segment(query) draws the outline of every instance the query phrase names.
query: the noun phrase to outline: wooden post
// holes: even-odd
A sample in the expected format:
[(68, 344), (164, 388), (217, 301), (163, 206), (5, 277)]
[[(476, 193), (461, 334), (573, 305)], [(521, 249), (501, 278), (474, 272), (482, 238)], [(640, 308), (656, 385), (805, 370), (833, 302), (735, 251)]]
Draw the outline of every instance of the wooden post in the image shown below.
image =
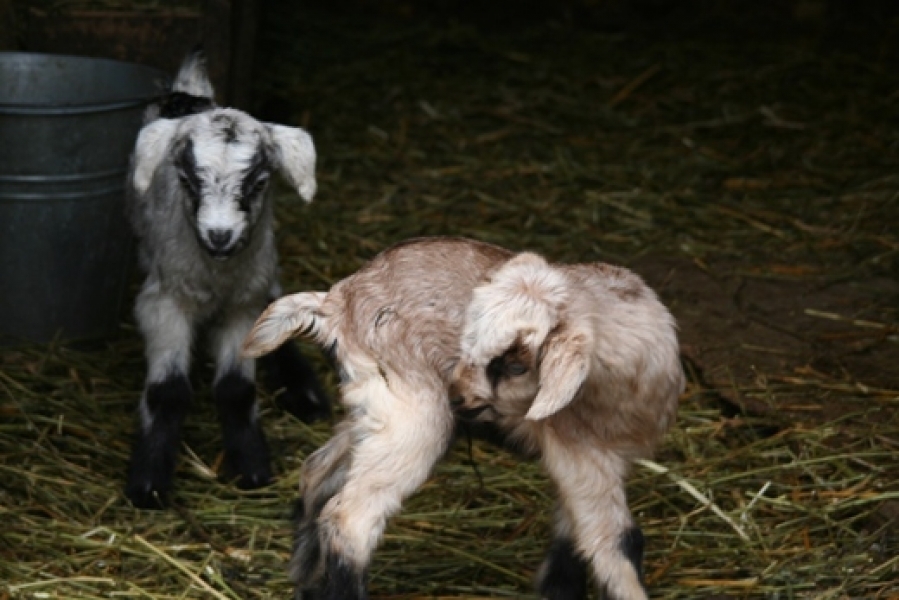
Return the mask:
[(257, 0), (232, 0), (232, 43), (231, 50), (229, 91), (231, 103), (236, 107), (247, 110), (252, 110), (253, 72), (255, 55), (254, 51), (259, 17)]
[(232, 12), (232, 2), (228, 0), (203, 0), (200, 18), (200, 35), (207, 57), (207, 65), (209, 74), (217, 96), (216, 100), (220, 105), (228, 106), (231, 100), (230, 95), (229, 75), (231, 56), (232, 38), (231, 34)]
[(15, 14), (12, 0), (0, 0), (0, 51), (10, 51), (19, 49), (18, 41), (16, 38), (16, 25)]
[(208, 58), (209, 73), (218, 96), (217, 100), (220, 104), (245, 109), (250, 109), (252, 87), (251, 83), (258, 14), (257, 0), (203, 0), (200, 28), (203, 42)]

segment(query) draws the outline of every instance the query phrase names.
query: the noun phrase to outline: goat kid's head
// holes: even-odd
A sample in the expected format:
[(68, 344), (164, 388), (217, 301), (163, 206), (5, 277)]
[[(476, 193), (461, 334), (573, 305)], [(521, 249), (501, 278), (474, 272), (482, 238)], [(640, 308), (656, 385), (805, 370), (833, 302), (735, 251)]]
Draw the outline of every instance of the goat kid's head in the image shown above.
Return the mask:
[(576, 397), (588, 375), (592, 333), (564, 318), (571, 286), (565, 275), (535, 254), (523, 253), (506, 263), (486, 282), (475, 289), (466, 315), (459, 362), (454, 370), (450, 395), (456, 409), (465, 414), (481, 414), (486, 421), (492, 415), (539, 420), (549, 417), (565, 407)]
[(265, 194), (272, 171), (278, 170), (307, 202), (311, 200), (316, 190), (315, 169), (316, 154), (311, 138), (303, 129), (258, 122), (247, 114), (233, 109), (215, 109), (176, 119), (157, 119), (143, 128), (138, 137), (134, 153), (133, 185), (139, 195), (145, 194), (157, 176), (165, 177), (179, 188), (182, 207), (193, 226), (200, 245), (214, 258), (224, 260), (243, 249), (249, 241), (254, 226), (264, 211)]

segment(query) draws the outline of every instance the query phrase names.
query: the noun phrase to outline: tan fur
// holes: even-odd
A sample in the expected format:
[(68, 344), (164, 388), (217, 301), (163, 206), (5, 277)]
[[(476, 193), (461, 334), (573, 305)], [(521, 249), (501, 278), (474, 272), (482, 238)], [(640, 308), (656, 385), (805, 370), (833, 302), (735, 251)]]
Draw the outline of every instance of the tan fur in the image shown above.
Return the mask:
[[(302, 294), (277, 301), (259, 321), (244, 346), (252, 352), (270, 347), (283, 336), (305, 333), (332, 351), (343, 372), (341, 395), (349, 414), (335, 438), (306, 462), (304, 492), (306, 500), (328, 497), (318, 517), (324, 546), (364, 569), (389, 517), (399, 509), (401, 501), (423, 483), (449, 442), (452, 426), (449, 398), (458, 394), (464, 408), (490, 407), (484, 414), (524, 447), (539, 453), (560, 494), (557, 534), (571, 536), (579, 553), (588, 559), (598, 581), (618, 599), (645, 598), (636, 570), (618, 549), (622, 533), (633, 525), (624, 493), (624, 481), (633, 458), (649, 455), (674, 420), (678, 397), (684, 385), (673, 318), (639, 277), (624, 269), (602, 264), (552, 265), (533, 253), (514, 254), (484, 243), (450, 238), (413, 240), (385, 251), (357, 273), (336, 284), (327, 294)], [(488, 379), (489, 364), (499, 357), (511, 365), (508, 377)], [(332, 494), (315, 491), (329, 485), (340, 489)], [(339, 486), (327, 481), (339, 471)]]

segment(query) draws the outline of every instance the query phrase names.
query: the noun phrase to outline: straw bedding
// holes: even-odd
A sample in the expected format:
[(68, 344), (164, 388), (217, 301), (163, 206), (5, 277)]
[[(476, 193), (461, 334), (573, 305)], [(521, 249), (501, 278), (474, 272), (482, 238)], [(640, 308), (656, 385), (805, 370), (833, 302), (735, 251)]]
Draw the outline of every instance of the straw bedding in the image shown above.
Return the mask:
[[(569, 11), (514, 19), (450, 17), (405, 3), (308, 5), (269, 14), (261, 48), (261, 115), (308, 126), (318, 145), (320, 196), (307, 208), (283, 190), (277, 202), (285, 290), (324, 289), (394, 241), (421, 234), (465, 235), (567, 261), (603, 260), (632, 266), (657, 289), (679, 319), (690, 385), (682, 398), (678, 422), (654, 460), (637, 466), (629, 486), (631, 505), (647, 536), (646, 580), (655, 598), (899, 598), (899, 236), (896, 107), (899, 97), (889, 46), (848, 47), (817, 34), (781, 30), (767, 42), (736, 28), (733, 39), (675, 20), (675, 31), (654, 20), (607, 28)], [(285, 567), (291, 548), (291, 515), (300, 464), (330, 434), (330, 423), (307, 426), (278, 411), (268, 391), (263, 393), (263, 419), (280, 477), (271, 488), (246, 493), (217, 480), (219, 435), (203, 373), (195, 381), (198, 401), (188, 418), (173, 510), (138, 512), (122, 496), (123, 477), (144, 370), (140, 338), (126, 317), (120, 337), (89, 348), (64, 343), (2, 350), (0, 365), (0, 598), (286, 598), (292, 593)], [(371, 571), (370, 591), (378, 598), (474, 598), (527, 596), (547, 539), (552, 493), (540, 469), (490, 445), (461, 438), (430, 481), (391, 523)], [(307, 350), (332, 392), (336, 380), (325, 362), (311, 346)]]

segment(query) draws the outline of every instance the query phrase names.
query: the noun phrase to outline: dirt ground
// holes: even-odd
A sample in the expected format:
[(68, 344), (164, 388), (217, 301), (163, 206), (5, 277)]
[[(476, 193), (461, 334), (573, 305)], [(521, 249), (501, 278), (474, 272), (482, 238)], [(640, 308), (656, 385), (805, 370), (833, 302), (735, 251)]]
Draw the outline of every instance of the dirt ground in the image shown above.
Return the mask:
[(762, 273), (748, 265), (730, 262), (702, 264), (686, 260), (652, 256), (642, 258), (631, 265), (659, 290), (678, 319), (684, 355), (705, 383), (741, 408), (757, 414), (777, 413), (808, 422), (826, 422), (858, 410), (857, 403), (821, 395), (813, 403), (799, 395), (766, 402), (757, 393), (777, 382), (811, 386), (855, 386), (860, 390), (876, 388), (894, 390), (899, 386), (899, 365), (894, 324), (899, 297), (899, 282), (892, 278), (859, 276), (831, 283), (819, 277), (801, 275), (802, 267), (781, 264), (781, 271), (791, 275), (788, 279), (777, 273)]

